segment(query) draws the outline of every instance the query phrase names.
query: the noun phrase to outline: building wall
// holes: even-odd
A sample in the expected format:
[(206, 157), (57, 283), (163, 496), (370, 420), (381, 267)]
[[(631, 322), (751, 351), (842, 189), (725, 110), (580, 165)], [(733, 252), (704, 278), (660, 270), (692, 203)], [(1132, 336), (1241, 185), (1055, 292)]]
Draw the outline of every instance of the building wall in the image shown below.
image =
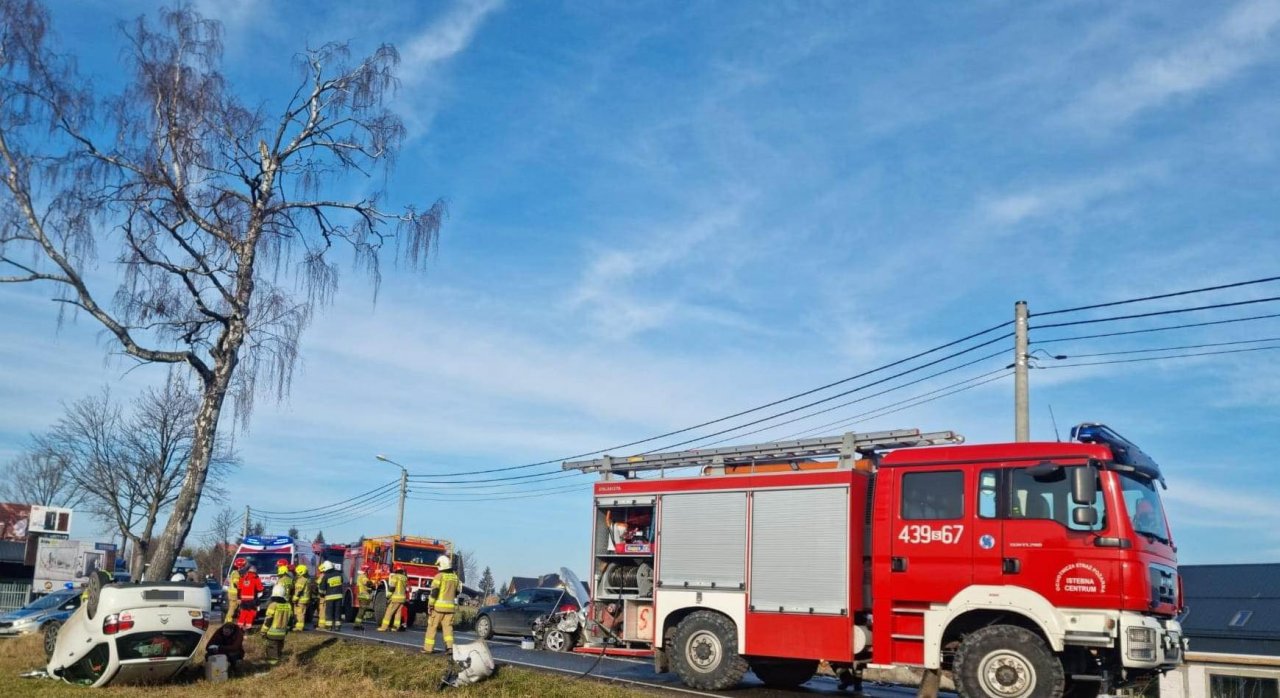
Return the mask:
[[(1160, 698), (1236, 698), (1242, 694), (1233, 690), (1213, 691), (1213, 676), (1223, 677), (1219, 680), (1257, 689), (1259, 682), (1264, 683), (1262, 696), (1276, 695), (1276, 690), (1280, 690), (1280, 657), (1199, 653), (1187, 653), (1187, 662), (1179, 668), (1164, 675), (1160, 681)], [(1277, 687), (1273, 689), (1267, 688), (1266, 684)]]

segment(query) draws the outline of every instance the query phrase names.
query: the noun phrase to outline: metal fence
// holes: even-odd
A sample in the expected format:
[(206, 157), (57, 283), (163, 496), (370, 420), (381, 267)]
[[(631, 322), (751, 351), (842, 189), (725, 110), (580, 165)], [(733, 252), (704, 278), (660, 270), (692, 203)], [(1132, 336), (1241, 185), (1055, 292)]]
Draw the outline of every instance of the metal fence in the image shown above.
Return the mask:
[(31, 585), (22, 583), (0, 583), (0, 611), (6, 611), (22, 607), (28, 603), (31, 590)]

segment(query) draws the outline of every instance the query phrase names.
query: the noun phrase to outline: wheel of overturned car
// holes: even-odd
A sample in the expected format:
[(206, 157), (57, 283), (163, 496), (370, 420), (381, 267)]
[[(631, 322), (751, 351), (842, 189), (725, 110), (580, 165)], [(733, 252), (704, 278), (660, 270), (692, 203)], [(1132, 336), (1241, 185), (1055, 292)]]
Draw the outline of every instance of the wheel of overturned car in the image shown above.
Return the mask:
[(493, 636), (492, 624), (490, 618), (485, 615), (481, 615), (474, 621), (474, 630), (476, 634), (480, 639), (485, 640), (491, 639)]
[(46, 623), (42, 631), (43, 637), (43, 647), (46, 659), (51, 659), (55, 651), (58, 634), (63, 622), (54, 620)]
[(571, 634), (557, 628), (552, 628), (546, 631), (543, 641), (543, 645), (545, 649), (555, 652), (568, 652), (572, 650), (574, 645), (574, 639)]
[(751, 669), (766, 686), (777, 688), (793, 688), (799, 686), (812, 678), (817, 671), (818, 665), (817, 660), (800, 660), (786, 659), (757, 658), (749, 660)]
[(92, 620), (95, 618), (101, 592), (102, 588), (102, 581), (100, 575), (95, 573), (91, 575), (86, 583), (87, 597), (84, 603), (88, 619)]
[(746, 661), (738, 654), (736, 625), (727, 617), (714, 611), (696, 611), (680, 622), (675, 631), (675, 639), (671, 654), (671, 664), (684, 684), (692, 688), (707, 690), (724, 690), (737, 685), (748, 668)]

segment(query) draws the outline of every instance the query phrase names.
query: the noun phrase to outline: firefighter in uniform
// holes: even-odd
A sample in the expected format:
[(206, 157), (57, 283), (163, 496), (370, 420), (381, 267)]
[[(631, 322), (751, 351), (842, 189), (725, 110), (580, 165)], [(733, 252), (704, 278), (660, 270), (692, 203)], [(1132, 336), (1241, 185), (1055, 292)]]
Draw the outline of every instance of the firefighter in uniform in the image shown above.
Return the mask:
[(451, 569), (451, 559), (446, 555), (441, 555), (437, 560), (438, 574), (432, 579), (428, 597), (429, 615), (423, 652), (433, 653), (437, 628), (443, 635), (446, 655), (453, 649), (453, 623), (457, 597), (461, 589), (461, 580)]
[(374, 585), (368, 574), (370, 570), (370, 565), (366, 564), (359, 569), (355, 581), (356, 588), (355, 592), (358, 604), (357, 612), (354, 623), (354, 630), (363, 630), (366, 620), (371, 624), (376, 623), (378, 619), (373, 616), (372, 600), (374, 589)]
[(228, 623), (235, 622), (236, 616), (239, 606), (239, 584), (243, 568), (247, 563), (246, 558), (236, 558), (233, 563), (231, 572), (228, 578), (226, 594), (228, 603), (226, 617), (223, 623)]
[(288, 560), (281, 559), (277, 564), (277, 580), (272, 588), (264, 626), (265, 634), (268, 642), (267, 653), (267, 662), (273, 666), (280, 661), (286, 636), (289, 629), (289, 622), (294, 586), (294, 578), (288, 567)]
[(308, 567), (304, 564), (298, 564), (295, 568), (296, 577), (294, 586), (292, 602), (295, 617), (294, 624), (294, 631), (304, 631), (306, 614), (311, 599), (312, 583), (308, 573)]
[(320, 593), (324, 595), (321, 600), (324, 611), (321, 617), (321, 627), (332, 630), (339, 630), (341, 625), (340, 611), (341, 601), (343, 597), (343, 585), (341, 574), (332, 563), (326, 561), (323, 565), (325, 570), (320, 581)]
[(397, 562), (387, 580), (390, 595), (385, 614), (377, 631), (386, 632), (390, 624), (398, 632), (401, 628), (401, 612), (407, 599), (407, 578), (403, 566)]

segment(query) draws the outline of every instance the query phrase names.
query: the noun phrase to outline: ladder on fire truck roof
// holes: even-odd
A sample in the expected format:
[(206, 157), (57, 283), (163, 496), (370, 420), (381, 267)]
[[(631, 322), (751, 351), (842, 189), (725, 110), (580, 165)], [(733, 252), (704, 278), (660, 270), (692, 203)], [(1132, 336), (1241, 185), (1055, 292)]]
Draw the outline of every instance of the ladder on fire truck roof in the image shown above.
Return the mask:
[(611, 474), (622, 474), (625, 478), (642, 471), (687, 467), (737, 465), (767, 462), (794, 461), (833, 455), (839, 456), (839, 468), (851, 467), (859, 454), (867, 455), (880, 450), (920, 446), (963, 443), (964, 437), (952, 431), (922, 433), (919, 429), (901, 429), (863, 433), (848, 432), (842, 435), (788, 441), (710, 449), (698, 449), (674, 452), (642, 454), (628, 457), (605, 456), (591, 460), (564, 462), (561, 469), (588, 472), (598, 472), (607, 477)]

